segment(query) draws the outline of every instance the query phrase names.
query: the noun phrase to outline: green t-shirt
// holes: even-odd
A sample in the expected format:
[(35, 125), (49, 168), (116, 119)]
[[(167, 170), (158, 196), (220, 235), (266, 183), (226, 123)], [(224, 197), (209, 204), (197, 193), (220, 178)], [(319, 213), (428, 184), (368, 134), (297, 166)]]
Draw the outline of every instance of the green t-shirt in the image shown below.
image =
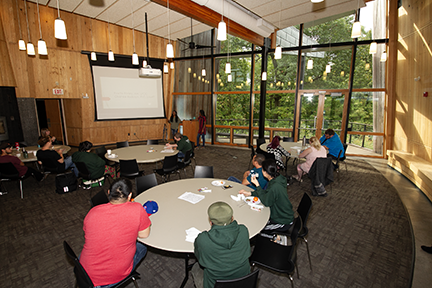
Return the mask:
[(188, 151), (192, 149), (192, 146), (187, 136), (182, 136), (182, 138), (178, 141), (177, 145), (177, 149), (183, 153), (185, 154)]
[[(80, 152), (75, 152), (72, 156), (72, 160), (74, 163), (79, 162), (83, 162), (86, 166), (90, 173), (92, 178), (95, 179), (99, 178), (103, 176), (105, 172), (105, 161), (96, 154), (95, 153), (87, 152), (82, 152), (78, 151)], [(91, 179), (87, 179), (85, 180), (89, 180)]]

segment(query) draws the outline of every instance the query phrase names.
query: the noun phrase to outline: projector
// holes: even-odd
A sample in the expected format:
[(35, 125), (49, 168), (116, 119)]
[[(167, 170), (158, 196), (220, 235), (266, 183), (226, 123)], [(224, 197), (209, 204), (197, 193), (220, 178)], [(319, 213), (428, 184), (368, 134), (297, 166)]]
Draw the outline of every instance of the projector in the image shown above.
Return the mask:
[(141, 77), (148, 78), (146, 77), (153, 78), (157, 78), (161, 77), (162, 73), (163, 72), (159, 69), (154, 69), (150, 67), (146, 66), (148, 67), (143, 67), (139, 69), (139, 77)]

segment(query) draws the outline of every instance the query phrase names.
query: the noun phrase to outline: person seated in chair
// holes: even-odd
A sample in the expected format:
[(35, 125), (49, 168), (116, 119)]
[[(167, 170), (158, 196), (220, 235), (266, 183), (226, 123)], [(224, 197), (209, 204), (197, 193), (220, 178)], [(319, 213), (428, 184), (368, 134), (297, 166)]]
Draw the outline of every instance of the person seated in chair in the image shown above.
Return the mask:
[(250, 274), (250, 266), (249, 261), (250, 253), (249, 233), (247, 227), (238, 223), (233, 217), (233, 210), (226, 202), (215, 202), (208, 207), (208, 215), (211, 227), (209, 231), (204, 231), (199, 234), (195, 240), (194, 245), (194, 253), (198, 261), (192, 268), (191, 273), (193, 277), (196, 288), (213, 288), (215, 284), (216, 280), (229, 280), (239, 278)]
[(266, 225), (261, 232), (261, 236), (272, 239), (281, 244), (286, 245), (287, 239), (286, 235), (278, 235), (278, 233), (288, 234), (293, 223), (294, 217), (294, 212), (287, 193), (287, 180), (284, 176), (279, 174), (277, 165), (275, 159), (266, 159), (263, 163), (263, 174), (269, 181), (266, 189), (259, 187), (259, 181), (254, 177), (251, 178), (252, 183), (257, 186), (257, 190), (250, 192), (242, 189), (238, 192), (246, 196), (255, 196), (259, 198), (263, 205), (270, 208), (270, 218)]
[(109, 203), (97, 205), (91, 209), (85, 217), (83, 226), (85, 241), (79, 260), (95, 286), (103, 286), (115, 284), (128, 276), (136, 267), (146, 255), (147, 249), (145, 245), (137, 241), (137, 237), (141, 238), (145, 238), (149, 236), (151, 222), (146, 211), (140, 203), (130, 201), (132, 196), (132, 183), (127, 179), (121, 178), (114, 181), (108, 191), (108, 195)]
[(54, 150), (51, 149), (52, 144), (49, 137), (44, 137), (38, 140), (38, 144), (41, 148), (36, 154), (39, 164), (42, 164), (43, 161), (49, 159), (53, 160), (54, 164), (55, 162), (60, 173), (69, 168), (72, 169), (76, 177), (78, 177), (78, 170), (73, 162), (71, 157), (64, 158), (63, 151), (62, 149)]
[(12, 163), (18, 172), (20, 177), (24, 176), (27, 177), (31, 175), (33, 175), (37, 181), (42, 181), (43, 177), (43, 175), (38, 171), (30, 167), (25, 166), (25, 165), (19, 158), (12, 155), (12, 145), (9, 143), (4, 143), (0, 145), (1, 152), (0, 159), (0, 163)]
[(339, 137), (335, 132), (333, 129), (327, 129), (324, 135), (320, 138), (320, 142), (323, 147), (328, 150), (328, 154), (327, 156), (332, 158), (333, 160), (337, 160), (340, 151), (342, 151), (341, 156), (340, 154), (341, 159), (345, 159), (344, 148), (342, 143)]
[(280, 144), (280, 136), (275, 136), (272, 141), (267, 147), (267, 153), (269, 153), (274, 154), (275, 158), (278, 168), (282, 170), (285, 169), (285, 168), (282, 157), (284, 156), (289, 158), (290, 154), (290, 153), (283, 148)]
[(306, 158), (306, 162), (297, 165), (297, 170), (298, 174), (297, 175), (293, 175), (292, 178), (296, 179), (297, 181), (301, 181), (301, 179), (304, 173), (308, 173), (312, 165), (316, 159), (317, 158), (325, 158), (327, 157), (327, 153), (326, 149), (322, 146), (321, 147), (320, 141), (316, 138), (318, 137), (311, 137), (309, 140), (310, 147), (306, 149), (302, 152), (299, 154), (299, 158)]
[(38, 140), (42, 138), (47, 137), (49, 138), (52, 144), (58, 144), (58, 141), (57, 141), (55, 136), (53, 136), (50, 134), (50, 130), (47, 128), (42, 128), (41, 131), (41, 135), (40, 135)]
[[(91, 149), (94, 145), (88, 141), (84, 141), (79, 144), (79, 150), (72, 155), (72, 159), (74, 163), (79, 162), (83, 162), (86, 166), (93, 179), (97, 179), (103, 176), (105, 172), (105, 161), (95, 153), (91, 153)], [(85, 180), (90, 180), (89, 178)]]
[(230, 176), (227, 180), (239, 183), (240, 183), (249, 187), (255, 190), (257, 187), (253, 184), (251, 182), (251, 177), (255, 177), (258, 181), (260, 187), (265, 188), (268, 182), (267, 177), (266, 179), (263, 175), (262, 168), (262, 164), (265, 159), (265, 156), (261, 154), (257, 154), (253, 157), (252, 162), (252, 166), (253, 164), (254, 168), (245, 172), (244, 172), (242, 181), (233, 176)]
[(174, 140), (178, 143), (174, 144), (167, 143), (166, 146), (167, 148), (176, 149), (180, 150), (179, 151), (178, 154), (178, 158), (184, 158), (187, 151), (192, 150), (192, 146), (187, 136), (185, 136), (180, 133), (176, 133), (174, 136)]

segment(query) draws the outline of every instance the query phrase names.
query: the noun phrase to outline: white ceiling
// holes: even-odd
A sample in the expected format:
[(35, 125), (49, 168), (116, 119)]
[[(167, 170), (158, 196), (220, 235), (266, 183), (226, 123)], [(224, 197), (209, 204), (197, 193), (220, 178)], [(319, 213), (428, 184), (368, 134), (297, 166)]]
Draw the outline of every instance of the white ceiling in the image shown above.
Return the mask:
[[(147, 12), (149, 33), (162, 37), (168, 38), (168, 17), (167, 8), (158, 4), (154, 3), (149, 0), (59, 0), (60, 11), (61, 10), (112, 23), (129, 28), (133, 26), (137, 30), (145, 32), (144, 13)], [(324, 0), (322, 3), (316, 4), (311, 3), (310, 0), (232, 0), (254, 14), (262, 18), (277, 28), (282, 29), (297, 24), (309, 22), (354, 10), (365, 5), (363, 0)], [(171, 39), (190, 37), (191, 29), (191, 19), (175, 11), (169, 10)], [(196, 34), (214, 28), (193, 19), (193, 33)], [(57, 8), (57, 0), (39, 0), (39, 5)], [(225, 11), (225, 18), (228, 17), (236, 22), (236, 15), (230, 15), (229, 11)], [(36, 0), (27, 0), (36, 3)]]

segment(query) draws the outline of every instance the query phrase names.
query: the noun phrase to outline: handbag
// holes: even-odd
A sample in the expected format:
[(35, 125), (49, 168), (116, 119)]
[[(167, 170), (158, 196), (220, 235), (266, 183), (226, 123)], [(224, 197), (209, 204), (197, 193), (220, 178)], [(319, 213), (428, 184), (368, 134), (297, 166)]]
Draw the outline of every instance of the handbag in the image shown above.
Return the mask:
[(77, 190), (77, 179), (74, 173), (70, 172), (66, 173), (58, 174), (56, 176), (56, 193), (61, 194), (63, 194)]

